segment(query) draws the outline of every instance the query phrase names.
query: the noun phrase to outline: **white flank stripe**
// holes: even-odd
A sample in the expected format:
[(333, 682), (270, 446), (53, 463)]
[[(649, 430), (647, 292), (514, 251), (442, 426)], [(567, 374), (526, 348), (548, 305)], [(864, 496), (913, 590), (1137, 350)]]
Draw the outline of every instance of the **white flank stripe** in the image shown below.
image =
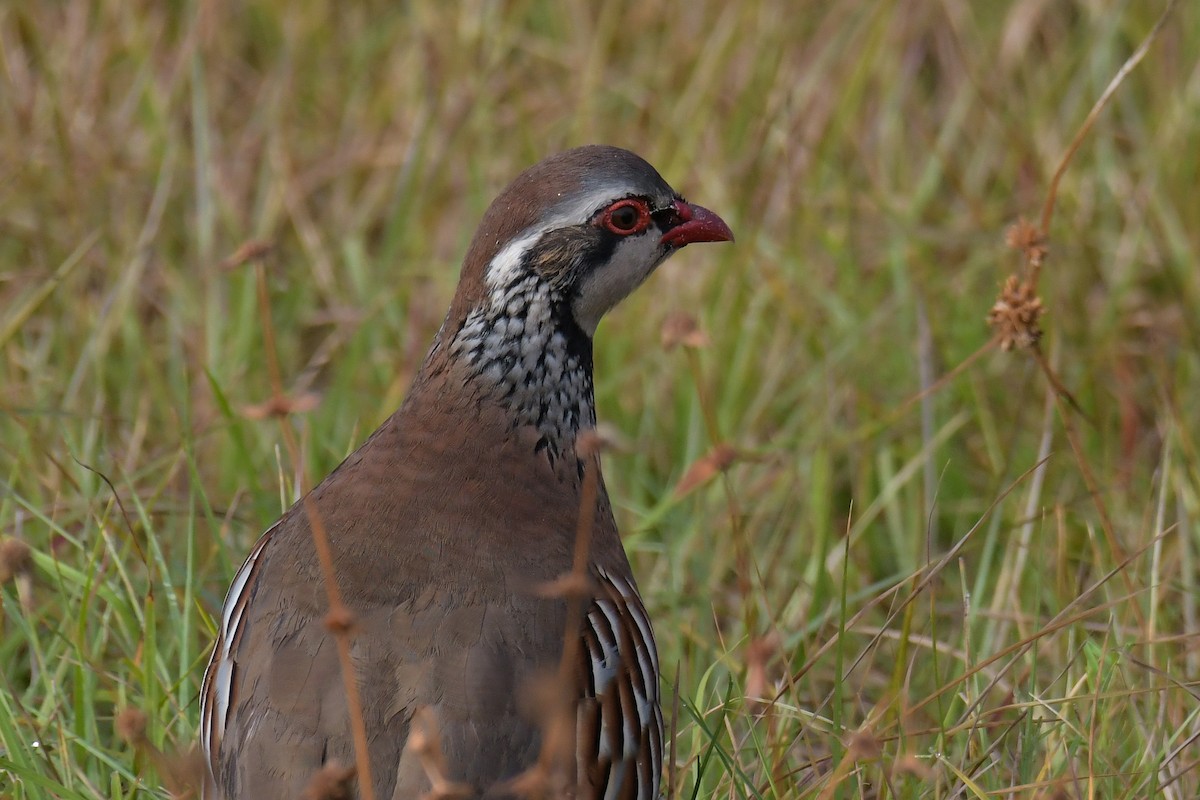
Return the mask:
[(235, 669), (233, 651), (253, 587), (252, 580), (257, 562), (279, 522), (275, 522), (260, 538), (236, 574), (224, 601), (218, 638), (204, 676), (200, 698), (201, 724), (201, 744), (208, 765), (215, 765), (221, 742), (233, 710), (230, 706)]
[[(637, 591), (628, 579), (598, 571), (601, 586), (586, 619), (592, 633), (585, 637), (600, 714), (597, 753), (580, 753), (583, 768), (594, 759), (610, 762), (603, 798), (616, 798), (631, 787), (621, 787), (624, 779), (637, 780), (637, 800), (657, 800), (658, 781), (662, 768), (663, 723), (659, 703), (657, 655), (651, 627)], [(612, 746), (619, 731), (622, 752), (615, 753)], [(648, 742), (648, 750), (641, 750), (643, 734)], [(645, 771), (645, 761), (649, 761), (650, 771)]]

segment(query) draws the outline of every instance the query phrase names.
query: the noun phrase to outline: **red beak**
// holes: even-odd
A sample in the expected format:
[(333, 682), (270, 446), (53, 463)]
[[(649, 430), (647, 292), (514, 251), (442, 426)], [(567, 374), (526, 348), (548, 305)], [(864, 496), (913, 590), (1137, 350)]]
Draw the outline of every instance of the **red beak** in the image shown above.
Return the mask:
[(689, 204), (677, 199), (674, 205), (681, 222), (663, 235), (660, 241), (661, 244), (679, 248), (691, 243), (734, 241), (734, 235), (726, 223), (715, 213), (698, 205)]

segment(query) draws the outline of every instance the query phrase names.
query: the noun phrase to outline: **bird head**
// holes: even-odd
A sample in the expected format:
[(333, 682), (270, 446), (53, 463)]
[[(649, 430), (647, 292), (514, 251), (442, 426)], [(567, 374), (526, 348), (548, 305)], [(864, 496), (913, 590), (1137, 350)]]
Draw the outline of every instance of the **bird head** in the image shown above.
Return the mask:
[(428, 374), (455, 369), (472, 397), (490, 397), (509, 409), (516, 426), (530, 426), (538, 432), (536, 451), (545, 451), (551, 462), (571, 445), (578, 431), (595, 425), (592, 382), (592, 338), (601, 317), (641, 284), (669, 256), (690, 243), (732, 241), (733, 233), (720, 217), (703, 207), (686, 202), (647, 162), (625, 149), (588, 145), (549, 158), (523, 172), (497, 197), (485, 214), (468, 251), (455, 297), (426, 364)]
[(547, 302), (562, 324), (574, 323), (585, 336), (592, 337), (601, 317), (639, 286), (666, 258), (689, 243), (733, 241), (732, 231), (720, 217), (701, 206), (688, 203), (643, 158), (621, 148), (595, 145), (573, 149), (546, 159), (518, 176), (496, 199), (485, 214), (466, 257), (456, 304), (463, 311), (499, 312), (499, 318), (521, 312), (521, 302)]

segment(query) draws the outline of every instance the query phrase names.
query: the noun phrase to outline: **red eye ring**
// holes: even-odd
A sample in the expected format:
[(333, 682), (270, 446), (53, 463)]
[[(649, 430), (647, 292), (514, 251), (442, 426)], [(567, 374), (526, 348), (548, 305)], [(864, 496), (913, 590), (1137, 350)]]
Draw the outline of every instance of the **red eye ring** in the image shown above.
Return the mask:
[(627, 236), (642, 232), (648, 227), (651, 221), (650, 211), (646, 203), (638, 199), (630, 198), (617, 201), (603, 211), (600, 222), (608, 231), (621, 236)]

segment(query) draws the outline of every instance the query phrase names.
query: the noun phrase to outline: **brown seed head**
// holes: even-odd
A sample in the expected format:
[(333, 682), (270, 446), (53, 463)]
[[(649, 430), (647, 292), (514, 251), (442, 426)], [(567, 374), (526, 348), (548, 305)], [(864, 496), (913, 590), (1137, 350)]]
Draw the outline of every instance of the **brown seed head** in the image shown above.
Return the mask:
[(331, 633), (335, 635), (347, 635), (352, 632), (356, 623), (356, 619), (353, 613), (348, 609), (343, 606), (338, 608), (329, 610), (324, 620), (325, 627)]
[(893, 767), (894, 772), (910, 774), (922, 780), (927, 780), (933, 777), (933, 771), (927, 763), (916, 756), (910, 754), (903, 756), (895, 761)]
[(1021, 251), (1025, 256), (1029, 264), (1035, 268), (1040, 267), (1047, 253), (1046, 238), (1041, 230), (1023, 217), (1020, 217), (1017, 222), (1007, 229), (1005, 239), (1009, 247)]
[(995, 303), (987, 316), (987, 323), (998, 335), (1001, 348), (1007, 352), (1015, 347), (1024, 348), (1030, 347), (1039, 340), (1042, 334), (1039, 324), (1044, 308), (1031, 281), (1021, 281), (1014, 275), (1007, 279)]
[(221, 262), (220, 268), (224, 270), (233, 270), (247, 263), (258, 261), (266, 257), (274, 249), (274, 244), (267, 240), (249, 240), (240, 245), (235, 251)]
[(667, 316), (662, 325), (660, 333), (661, 342), (664, 349), (668, 351), (678, 346), (699, 349), (707, 347), (710, 343), (708, 335), (701, 327), (695, 317), (683, 312), (676, 312)]
[(872, 731), (862, 728), (851, 734), (848, 743), (848, 747), (851, 757), (857, 760), (863, 759), (872, 760), (879, 758), (882, 754), (882, 746), (878, 738)]
[(32, 549), (22, 540), (14, 537), (5, 539), (0, 545), (0, 583), (4, 583), (20, 575), (26, 574), (32, 569)]
[(679, 498), (706, 484), (718, 475), (731, 467), (741, 456), (737, 449), (729, 444), (723, 443), (718, 445), (691, 465), (680, 480), (675, 489), (675, 496)]
[(117, 716), (114, 723), (115, 730), (120, 738), (128, 743), (139, 746), (146, 742), (147, 715), (139, 709), (129, 708), (121, 711)]
[(334, 760), (326, 763), (312, 777), (301, 795), (301, 800), (353, 800), (356, 796), (354, 789), (355, 768), (343, 766), (338, 762)]
[(588, 428), (579, 432), (576, 437), (575, 446), (576, 452), (580, 458), (588, 459), (607, 449), (610, 443), (605, 431)]

